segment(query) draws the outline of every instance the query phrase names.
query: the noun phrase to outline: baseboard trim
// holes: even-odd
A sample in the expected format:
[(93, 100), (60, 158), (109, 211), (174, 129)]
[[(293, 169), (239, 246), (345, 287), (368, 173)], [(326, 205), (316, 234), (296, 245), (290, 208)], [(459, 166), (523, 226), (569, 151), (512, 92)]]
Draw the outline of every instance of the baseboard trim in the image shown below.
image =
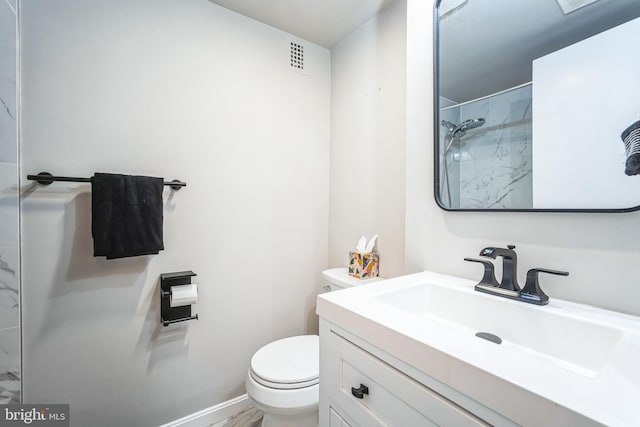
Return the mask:
[(163, 425), (159, 427), (206, 427), (234, 416), (252, 407), (246, 394), (235, 398), (210, 407)]

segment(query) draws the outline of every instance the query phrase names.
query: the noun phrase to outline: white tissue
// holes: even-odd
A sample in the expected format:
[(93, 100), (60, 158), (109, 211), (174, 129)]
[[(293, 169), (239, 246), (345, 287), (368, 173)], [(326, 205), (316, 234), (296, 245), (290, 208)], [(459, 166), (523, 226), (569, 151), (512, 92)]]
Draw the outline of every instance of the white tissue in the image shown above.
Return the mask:
[(187, 285), (182, 285), (172, 286), (170, 289), (171, 294), (170, 299), (170, 307), (177, 307), (189, 305), (197, 303), (197, 284), (189, 284)]
[(365, 253), (371, 253), (374, 248), (378, 235), (374, 235), (370, 240), (365, 250)]
[(378, 235), (374, 235), (369, 241), (367, 245), (367, 240), (365, 236), (362, 236), (359, 240), (356, 246), (356, 251), (360, 253), (370, 253), (373, 251)]

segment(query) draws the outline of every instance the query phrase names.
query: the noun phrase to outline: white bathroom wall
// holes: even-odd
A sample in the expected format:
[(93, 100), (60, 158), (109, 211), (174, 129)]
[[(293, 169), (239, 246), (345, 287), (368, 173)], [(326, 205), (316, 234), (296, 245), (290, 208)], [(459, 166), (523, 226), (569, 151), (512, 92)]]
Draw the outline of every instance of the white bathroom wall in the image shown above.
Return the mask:
[(474, 256), (485, 246), (517, 244), (519, 277), (522, 283), (528, 268), (545, 267), (570, 271), (570, 277), (541, 276), (541, 285), (550, 296), (640, 315), (640, 290), (637, 271), (640, 213), (614, 214), (547, 213), (445, 212), (436, 205), (433, 195), (433, 98), (432, 82), (433, 52), (432, 3), (419, 0), (407, 0), (407, 111), (406, 254), (406, 271), (411, 272), (426, 269), (476, 279), (482, 274), (478, 266), (463, 261), (464, 256)]
[(17, 53), (17, 18), (15, 1), (0, 1), (0, 404), (20, 403), (21, 385), (20, 354), (20, 263), (18, 197), (18, 140)]
[(406, 0), (399, 0), (363, 25), (331, 49), (332, 66), (331, 133), (331, 162), (329, 250), (331, 266), (347, 266), (348, 252), (354, 249), (360, 236), (379, 235), (380, 275), (387, 277), (403, 274), (404, 242), (405, 145), (406, 101), (405, 93), (406, 81), (405, 69), (406, 55)]
[[(22, 164), (23, 253), (24, 401), (30, 403), (70, 403), (73, 426), (156, 426), (244, 394), (244, 378), (251, 355), (264, 344), (285, 336), (316, 332), (315, 298), (320, 285), (320, 272), (327, 267), (330, 70), (329, 51), (215, 5), (207, 0), (22, 0), (23, 79)], [(57, 175), (90, 176), (96, 171), (162, 176), (186, 181), (188, 186), (175, 193), (165, 189), (164, 230), (165, 250), (158, 255), (115, 260), (93, 258), (90, 228), (90, 185), (60, 182), (44, 188), (24, 179), (27, 174), (46, 170)], [(193, 269), (201, 296), (194, 309), (201, 319), (162, 328), (159, 320), (159, 274)], [(292, 40), (304, 46), (305, 69), (302, 73), (289, 68), (289, 50)]]
[[(640, 17), (533, 61), (533, 89), (534, 132), (533, 161), (537, 172), (533, 174), (533, 200), (535, 208), (628, 208), (639, 204), (638, 188), (640, 177), (624, 175), (626, 156), (623, 142), (620, 137), (623, 131), (640, 117), (638, 98), (640, 94), (640, 80), (637, 73), (640, 68), (640, 54), (637, 48), (637, 41), (640, 37)], [(594, 203), (594, 195), (597, 195), (598, 204)]]

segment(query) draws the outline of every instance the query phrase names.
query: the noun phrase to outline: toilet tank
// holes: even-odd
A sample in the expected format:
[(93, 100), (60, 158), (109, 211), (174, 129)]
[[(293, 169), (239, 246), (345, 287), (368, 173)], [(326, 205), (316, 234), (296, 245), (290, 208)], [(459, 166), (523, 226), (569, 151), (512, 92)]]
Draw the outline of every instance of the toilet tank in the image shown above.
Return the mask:
[(323, 284), (321, 292), (329, 292), (375, 282), (384, 279), (379, 277), (368, 279), (360, 279), (352, 277), (348, 273), (348, 268), (341, 267), (343, 268), (334, 268), (322, 271)]

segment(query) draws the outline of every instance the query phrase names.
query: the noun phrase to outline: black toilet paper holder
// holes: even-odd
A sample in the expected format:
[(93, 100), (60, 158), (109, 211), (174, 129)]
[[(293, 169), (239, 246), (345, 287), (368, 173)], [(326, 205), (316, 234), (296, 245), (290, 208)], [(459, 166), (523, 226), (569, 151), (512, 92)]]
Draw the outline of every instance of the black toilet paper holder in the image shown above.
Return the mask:
[(183, 272), (164, 273), (160, 275), (161, 322), (165, 327), (171, 324), (191, 320), (198, 320), (198, 314), (191, 315), (191, 305), (176, 307), (171, 307), (170, 303), (171, 291), (172, 286), (191, 284), (191, 278), (197, 274), (192, 271), (181, 271)]

